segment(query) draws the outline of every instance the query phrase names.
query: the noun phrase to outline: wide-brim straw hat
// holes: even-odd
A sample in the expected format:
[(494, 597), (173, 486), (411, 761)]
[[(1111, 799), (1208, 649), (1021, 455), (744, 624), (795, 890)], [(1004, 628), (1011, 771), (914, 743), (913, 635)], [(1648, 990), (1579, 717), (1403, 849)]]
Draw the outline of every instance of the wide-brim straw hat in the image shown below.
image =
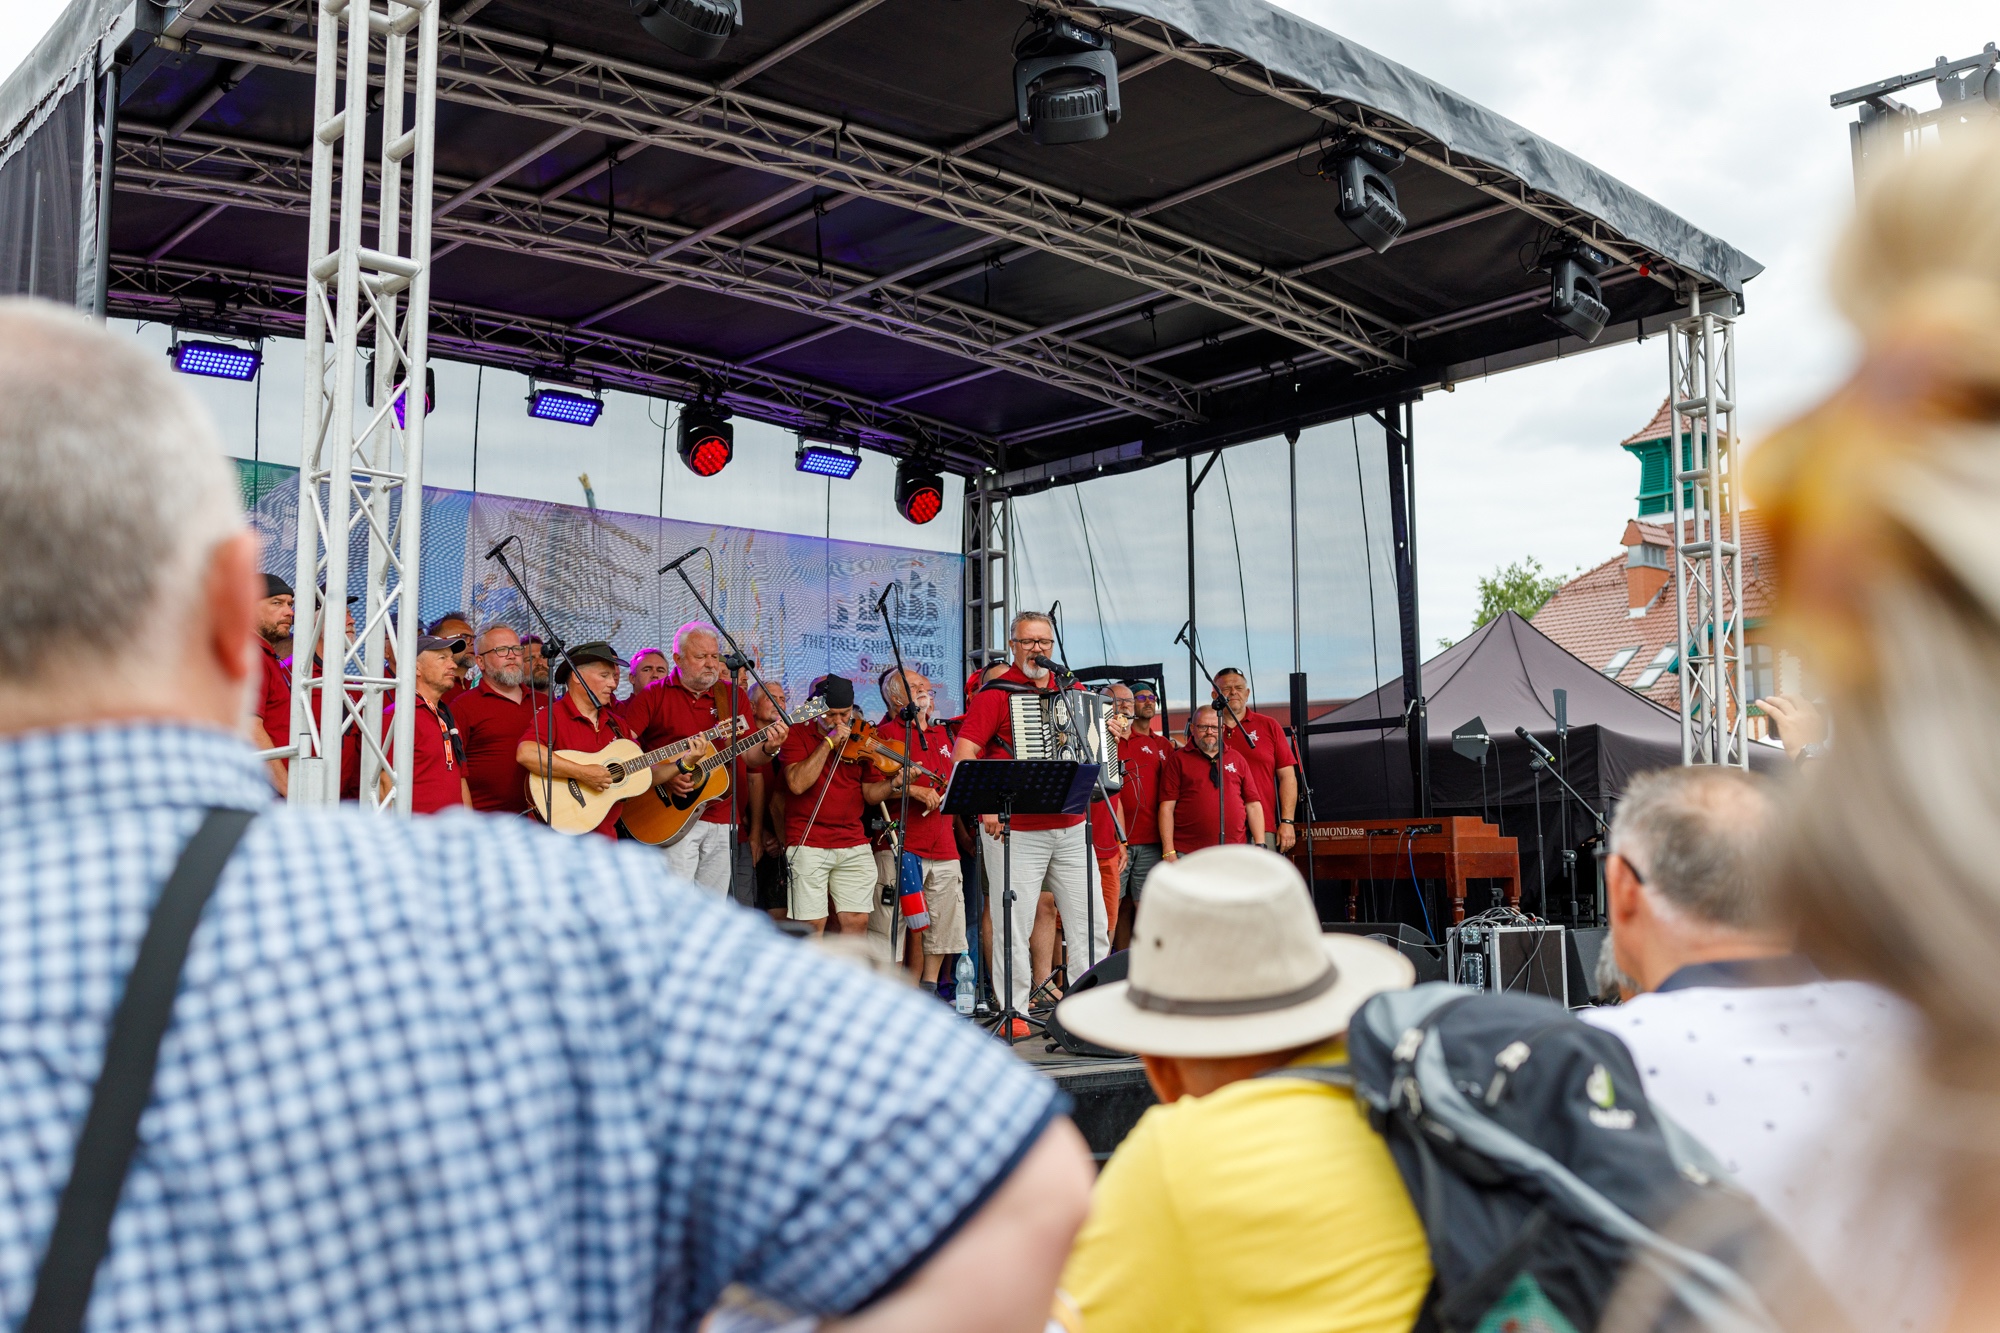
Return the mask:
[(1276, 1052), (1329, 1040), (1345, 1032), (1355, 1011), (1371, 996), (1413, 984), (1413, 964), (1393, 948), (1363, 937), (1322, 934), (1310, 892), (1290, 861), (1254, 845), (1226, 845), (1200, 850), (1151, 871), (1136, 919), (1127, 980), (1082, 991), (1061, 1001), (1057, 1017), (1075, 1035), (1108, 1048), (1164, 1056), (1220, 1058)]

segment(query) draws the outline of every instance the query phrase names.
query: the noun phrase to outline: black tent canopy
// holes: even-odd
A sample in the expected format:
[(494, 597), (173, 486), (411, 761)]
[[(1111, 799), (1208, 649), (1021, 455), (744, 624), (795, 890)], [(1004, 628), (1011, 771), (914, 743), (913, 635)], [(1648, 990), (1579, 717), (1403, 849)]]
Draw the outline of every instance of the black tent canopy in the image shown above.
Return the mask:
[[(1586, 238), (1607, 256), (1608, 343), (1658, 330), (1706, 291), (1734, 300), (1760, 265), (1560, 148), (1405, 68), (1260, 0), (1137, 0), (1115, 7), (981, 0), (750, 0), (744, 26), (713, 61), (680, 56), (643, 32), (625, 0), (436, 0), (446, 4), (439, 87), (432, 354), (678, 397), (708, 396), (745, 415), (903, 455), (921, 448), (966, 476), (992, 469), (1015, 491), (1058, 482), (1072, 465), (1121, 470), (1413, 399), (1428, 387), (1581, 349), (1544, 316), (1549, 283), (1522, 262), (1560, 232)], [(107, 305), (117, 315), (295, 334), (302, 319), (315, 0), (77, 0), (0, 96), (0, 214), (15, 222), (60, 194), (79, 242), (66, 289), (92, 301), (97, 227), (87, 159), (30, 201), (27, 146), (59, 132), (69, 158), (115, 105)], [(1121, 72), (1123, 119), (1098, 142), (1037, 147), (1013, 121), (1012, 44), (1039, 13), (1110, 35)], [(1329, 144), (1358, 133), (1409, 154), (1393, 178), (1409, 230), (1383, 255), (1360, 243), (1334, 213), (1335, 187), (1315, 170)], [(0, 283), (22, 289), (24, 231), (10, 225)], [(37, 262), (43, 292), (63, 292), (65, 276)]]

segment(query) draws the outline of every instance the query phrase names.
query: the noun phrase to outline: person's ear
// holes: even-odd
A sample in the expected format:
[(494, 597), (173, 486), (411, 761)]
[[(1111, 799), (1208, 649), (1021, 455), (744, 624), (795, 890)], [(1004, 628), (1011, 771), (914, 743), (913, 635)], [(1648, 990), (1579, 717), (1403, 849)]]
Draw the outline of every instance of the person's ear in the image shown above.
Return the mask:
[(1635, 923), (1644, 911), (1643, 886), (1624, 857), (1614, 854), (1606, 858), (1605, 869), (1606, 898), (1610, 921), (1614, 931)]
[(265, 584), (259, 568), (260, 543), (255, 531), (245, 527), (218, 544), (208, 564), (203, 591), (206, 620), (202, 652), (210, 656), (228, 681), (235, 685), (247, 681), (256, 666), (257, 615)]
[(1179, 1061), (1171, 1057), (1150, 1055), (1141, 1053), (1139, 1057), (1148, 1080), (1159, 1103), (1163, 1105), (1172, 1105), (1186, 1093), (1186, 1084)]

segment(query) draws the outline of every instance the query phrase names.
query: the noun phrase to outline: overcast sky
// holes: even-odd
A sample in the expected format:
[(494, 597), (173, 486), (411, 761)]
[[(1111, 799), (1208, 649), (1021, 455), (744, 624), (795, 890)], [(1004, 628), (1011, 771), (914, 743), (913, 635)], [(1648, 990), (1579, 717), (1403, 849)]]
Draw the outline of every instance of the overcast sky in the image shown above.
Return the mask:
[[(1877, 0), (1815, 0), (1814, 4), (1702, 0), (1611, 5), (1573, 0), (1291, 0), (1287, 7), (1444, 83), (1570, 149), (1761, 261), (1767, 271), (1750, 284), (1739, 349), (1741, 425), (1754, 440), (1844, 373), (1850, 342), (1824, 299), (1822, 277), (1831, 240), (1852, 202), (1845, 113), (1827, 107), (1829, 92), (1975, 52), (2000, 36), (2000, 13), (1964, 0), (1885, 6)], [(1482, 573), (1529, 554), (1556, 571), (1588, 566), (1614, 554), (1637, 487), (1637, 467), (1616, 443), (1648, 420), (1665, 394), (1666, 343), (1658, 339), (1462, 385), (1418, 407), (1419, 540), (1425, 645), (1467, 630)], [(481, 441), (483, 487), (579, 503), (577, 473), (590, 470), (602, 505), (645, 512), (659, 510), (659, 425), (629, 411), (594, 432), (528, 436), (526, 421)], [(783, 467), (787, 438), (754, 432), (755, 471), (763, 483), (725, 502), (768, 526), (810, 531), (827, 522), (828, 494)], [(849, 492), (830, 519), (835, 535), (919, 545), (951, 545), (942, 523), (916, 531), (887, 512), (888, 472), (878, 459), (864, 492)], [(296, 410), (230, 413), (233, 447), (296, 462)], [(11, 70), (62, 8), (56, 0), (0, 0), (0, 69)], [(430, 480), (457, 487), (471, 482), (470, 415), (454, 407), (462, 432), (440, 421)], [(485, 394), (519, 392), (488, 372)], [(1935, 104), (1926, 88), (1911, 100)]]

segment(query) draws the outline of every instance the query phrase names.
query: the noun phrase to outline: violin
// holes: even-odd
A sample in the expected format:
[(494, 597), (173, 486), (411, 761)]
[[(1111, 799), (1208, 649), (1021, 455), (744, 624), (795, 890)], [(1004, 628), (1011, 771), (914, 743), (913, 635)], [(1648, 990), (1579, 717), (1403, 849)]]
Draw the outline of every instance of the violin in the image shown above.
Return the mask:
[(839, 757), (843, 762), (870, 762), (883, 775), (892, 777), (906, 768), (918, 783), (941, 788), (945, 783), (941, 776), (909, 758), (908, 741), (886, 740), (880, 737), (876, 726), (864, 719), (855, 721)]

